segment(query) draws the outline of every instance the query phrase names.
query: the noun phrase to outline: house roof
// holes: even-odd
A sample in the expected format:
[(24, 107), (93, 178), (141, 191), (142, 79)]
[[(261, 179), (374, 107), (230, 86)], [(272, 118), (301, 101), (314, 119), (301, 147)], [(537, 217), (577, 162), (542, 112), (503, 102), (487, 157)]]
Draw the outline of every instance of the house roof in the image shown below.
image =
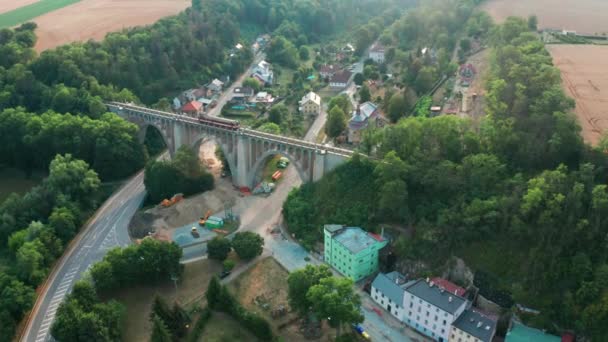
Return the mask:
[(559, 342), (561, 341), (560, 337), (544, 333), (543, 331), (526, 326), (521, 323), (517, 322), (513, 322), (513, 326), (511, 330), (506, 333), (505, 342)]
[(236, 87), (235, 89), (234, 87), (233, 93), (238, 94), (246, 94), (253, 95), (254, 91), (254, 89), (249, 87)]
[(347, 83), (350, 78), (352, 74), (350, 71), (346, 70), (342, 70), (337, 72), (331, 77), (330, 83)]
[(321, 99), (320, 96), (313, 92), (310, 92), (304, 96), (301, 101), (302, 104), (307, 103), (305, 102), (311, 101), (318, 105), (322, 104), (321, 103)]
[(375, 43), (374, 43), (370, 49), (370, 52), (373, 52), (384, 53), (385, 49), (383, 45), (381, 43), (377, 42)]
[(221, 87), (225, 84), (224, 83), (217, 79), (215, 79), (210, 83), (213, 85), (217, 87)]
[(187, 112), (193, 112), (198, 111), (202, 108), (203, 104), (200, 102), (196, 101), (192, 101), (190, 102), (189, 102), (182, 107), (182, 111)]
[(460, 307), (466, 303), (466, 299), (441, 289), (433, 284), (432, 287), (430, 282), (428, 283), (423, 279), (419, 279), (407, 288), (406, 291), (419, 298), (449, 313), (454, 314)]
[(349, 250), (352, 254), (356, 254), (362, 251), (375, 244), (382, 243), (371, 237), (367, 232), (362, 229), (358, 227), (345, 227), (342, 231), (338, 231), (336, 235), (333, 236), (333, 239), (337, 241)]
[(496, 323), (495, 321), (472, 309), (466, 309), (456, 320), (453, 324), (453, 326), (475, 337), (483, 342), (490, 342), (495, 334)]
[(319, 68), (319, 72), (322, 73), (333, 73), (337, 71), (337, 68), (332, 65), (323, 65)]
[(443, 288), (447, 291), (456, 295), (463, 296), (465, 295), (466, 291), (465, 289), (457, 285), (456, 285), (449, 281), (439, 277), (437, 277), (430, 279), (433, 283), (441, 288)]
[(382, 273), (378, 274), (372, 283), (372, 287), (377, 289), (395, 303), (399, 305), (403, 305), (403, 299), (405, 290), (405, 286), (407, 285), (405, 276), (398, 272), (394, 271), (386, 274)]
[(324, 230), (325, 230), (333, 234), (334, 233), (344, 228), (344, 226), (343, 225), (333, 224), (328, 224), (324, 225)]

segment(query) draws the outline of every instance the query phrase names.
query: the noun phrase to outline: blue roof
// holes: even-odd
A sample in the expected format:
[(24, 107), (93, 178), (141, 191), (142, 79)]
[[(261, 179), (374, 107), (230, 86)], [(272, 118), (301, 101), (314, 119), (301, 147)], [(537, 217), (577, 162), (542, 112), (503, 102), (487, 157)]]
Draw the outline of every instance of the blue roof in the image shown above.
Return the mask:
[(471, 309), (468, 309), (463, 312), (453, 324), (453, 326), (471, 335), (484, 342), (490, 342), (495, 334), (496, 322), (478, 312)]
[(394, 271), (386, 274), (382, 273), (378, 274), (372, 283), (372, 287), (375, 288), (388, 297), (390, 300), (399, 305), (403, 305), (403, 299), (406, 285), (406, 278), (398, 272)]
[(348, 249), (351, 253), (356, 254), (376, 244), (386, 245), (386, 241), (378, 241), (360, 227), (339, 227), (335, 225), (326, 225), (324, 228), (332, 234), (332, 238)]
[(409, 293), (449, 313), (454, 314), (462, 305), (466, 303), (465, 299), (442, 289), (435, 285), (432, 287), (430, 283), (426, 283), (423, 279), (419, 279), (405, 290), (409, 292)]

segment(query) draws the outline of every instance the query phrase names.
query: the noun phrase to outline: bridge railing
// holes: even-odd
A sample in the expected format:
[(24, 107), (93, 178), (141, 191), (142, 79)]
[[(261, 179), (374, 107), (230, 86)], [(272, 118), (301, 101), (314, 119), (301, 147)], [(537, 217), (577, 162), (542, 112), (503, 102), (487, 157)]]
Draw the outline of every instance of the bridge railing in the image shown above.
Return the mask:
[[(253, 137), (256, 137), (273, 140), (278, 142), (287, 143), (294, 145), (332, 153), (349, 157), (354, 153), (354, 151), (346, 149), (323, 145), (294, 138), (268, 133), (246, 128), (241, 128), (236, 132)], [(109, 108), (114, 107), (119, 110), (127, 109), (128, 110), (141, 112), (161, 118), (180, 121), (186, 123), (212, 127), (216, 129), (229, 131), (229, 130), (208, 125), (199, 121), (195, 118), (168, 112), (161, 111), (128, 103), (124, 103), (111, 101), (106, 103)]]

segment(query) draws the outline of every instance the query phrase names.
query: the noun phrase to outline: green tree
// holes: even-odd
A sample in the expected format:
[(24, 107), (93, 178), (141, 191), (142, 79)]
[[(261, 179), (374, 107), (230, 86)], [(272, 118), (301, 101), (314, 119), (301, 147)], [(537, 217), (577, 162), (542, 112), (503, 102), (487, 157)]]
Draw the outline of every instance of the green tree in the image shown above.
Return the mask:
[(306, 61), (309, 60), (310, 56), (310, 52), (308, 47), (304, 46), (301, 46), (299, 49), (299, 56), (302, 61)]
[(530, 15), (528, 18), (527, 25), (529, 30), (532, 31), (537, 31), (538, 29), (538, 19), (536, 15)]
[(286, 120), (289, 114), (289, 108), (285, 105), (281, 103), (272, 107), (269, 112), (268, 118), (270, 122), (279, 125)]
[(284, 66), (289, 67), (296, 67), (298, 58), (298, 52), (295, 46), (289, 41), (282, 36), (275, 36), (271, 41), (267, 49), (266, 53), (269, 60), (273, 63)]
[(342, 324), (359, 323), (363, 321), (363, 316), (360, 311), (361, 302), (359, 296), (353, 291), (353, 280), (346, 278), (327, 277), (320, 280), (319, 284), (313, 286), (308, 290), (307, 297), (308, 301), (313, 304), (313, 312), (319, 317), (327, 317), (330, 325), (336, 328), (338, 337), (340, 335)]
[(261, 85), (260, 82), (256, 79), (251, 77), (247, 77), (243, 82), (243, 87), (248, 87), (253, 89), (255, 91), (253, 92), (257, 92), (261, 89)]
[(356, 73), (353, 80), (356, 85), (362, 85), (365, 80), (364, 75), (360, 73)]
[(302, 317), (309, 313), (313, 305), (308, 299), (307, 294), (310, 288), (315, 285), (319, 284), (320, 280), (332, 276), (331, 271), (327, 265), (314, 266), (310, 265), (306, 265), (305, 269), (300, 269), (290, 273), (287, 280), (288, 282), (288, 297), (291, 308), (299, 312)]
[(224, 270), (229, 271), (231, 271), (235, 266), (235, 262), (233, 260), (227, 259), (228, 260), (224, 260), (223, 265)]
[(460, 49), (466, 53), (470, 51), (471, 49), (471, 40), (468, 38), (464, 38), (460, 40)]
[(359, 95), (360, 101), (361, 103), (366, 102), (371, 100), (371, 94), (369, 88), (366, 86), (368, 85), (363, 85), (359, 91)]
[(152, 334), (150, 340), (152, 342), (172, 342), (173, 340), (171, 335), (167, 327), (163, 321), (156, 315), (153, 320)]
[(407, 103), (404, 96), (399, 93), (394, 93), (390, 98), (388, 106), (388, 116), (392, 122), (396, 122), (407, 113), (408, 107)]
[(328, 114), (328, 117), (325, 129), (326, 134), (331, 138), (335, 138), (342, 134), (346, 128), (346, 118), (344, 113), (340, 107), (334, 106)]
[(69, 153), (64, 156), (58, 155), (54, 158), (49, 167), (49, 176), (44, 180), (45, 184), (52, 193), (64, 196), (79, 203), (88, 204), (83, 208), (91, 208), (94, 204), (93, 195), (99, 190), (100, 182), (96, 172), (90, 169), (88, 164), (81, 160), (74, 159)]
[(264, 244), (264, 240), (259, 234), (251, 232), (240, 232), (236, 233), (232, 241), (232, 245), (239, 258), (246, 260), (252, 259), (262, 254)]
[(257, 130), (268, 133), (273, 134), (280, 135), (281, 133), (281, 128), (277, 124), (272, 122), (267, 122), (269, 123), (266, 123), (257, 128)]
[(207, 245), (208, 253), (209, 258), (217, 260), (222, 261), (226, 259), (231, 250), (231, 243), (228, 239), (221, 237), (217, 236), (210, 240)]
[(213, 276), (210, 281), (206, 293), (206, 297), (208, 305), (211, 309), (217, 309), (221, 299), (221, 293), (222, 287), (217, 277)]
[(55, 207), (52, 212), (49, 218), (49, 224), (53, 229), (59, 238), (66, 244), (76, 233), (78, 229), (77, 225), (78, 221), (76, 216), (73, 211), (66, 207)]

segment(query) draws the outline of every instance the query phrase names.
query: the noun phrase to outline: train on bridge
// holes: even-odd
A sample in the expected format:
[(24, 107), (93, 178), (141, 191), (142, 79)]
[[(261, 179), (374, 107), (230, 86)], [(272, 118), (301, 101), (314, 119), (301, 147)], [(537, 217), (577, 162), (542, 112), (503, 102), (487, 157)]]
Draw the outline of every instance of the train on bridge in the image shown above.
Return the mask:
[(236, 131), (240, 129), (240, 123), (239, 121), (222, 118), (216, 117), (212, 117), (205, 114), (200, 114), (197, 119), (201, 123), (206, 125), (233, 131)]

